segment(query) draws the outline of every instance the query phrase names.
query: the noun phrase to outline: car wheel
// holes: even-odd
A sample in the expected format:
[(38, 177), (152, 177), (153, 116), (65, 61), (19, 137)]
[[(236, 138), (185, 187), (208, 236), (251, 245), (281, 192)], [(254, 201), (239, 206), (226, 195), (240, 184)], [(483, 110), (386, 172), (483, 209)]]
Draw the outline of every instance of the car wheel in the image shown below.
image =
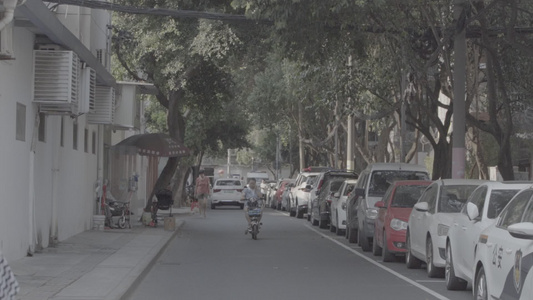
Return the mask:
[(343, 230), (339, 229), (338, 217), (338, 213), (336, 210), (336, 221), (335, 232), (337, 236), (340, 236), (344, 234)]
[(328, 225), (326, 220), (322, 220), (320, 217), (319, 224), (318, 223), (319, 227), (319, 228), (324, 229), (326, 229)]
[(241, 210), (244, 209), (244, 205), (240, 205), (240, 208)]
[(433, 246), (431, 237), (428, 237), (426, 244), (426, 255), (427, 273), (429, 278), (443, 277), (444, 273), (444, 269), (442, 268), (435, 267), (434, 263), (434, 257)]
[(304, 215), (303, 210), (299, 210), (297, 205), (296, 218), (301, 219), (302, 219)]
[(309, 221), (310, 223), (311, 219), (310, 213), (307, 213), (307, 221)]
[(348, 242), (351, 243), (356, 243), (358, 240), (358, 231), (352, 228), (348, 227), (347, 228)]
[(318, 219), (317, 221), (314, 217), (314, 215), (315, 214), (311, 213), (311, 217), (310, 215), (312, 225), (314, 226), (318, 226), (319, 224)]
[(408, 269), (417, 269), (421, 267), (421, 265), (422, 261), (412, 255), (411, 249), (410, 236), (409, 231), (407, 231), (406, 240), (406, 246), (407, 250), (406, 255), (406, 265)]
[(376, 232), (375, 230), (372, 246), (372, 254), (375, 256), (381, 256), (382, 254), (382, 248), (378, 245), (376, 237)]
[(488, 294), (486, 278), (485, 272), (483, 267), (481, 267), (476, 277), (474, 289), (474, 299), (477, 300), (488, 300)]
[[(365, 231), (359, 230), (358, 234), (359, 238), (360, 245), (362, 249), (364, 252), (368, 252), (372, 250), (369, 239), (366, 236), (364, 232)], [(363, 227), (364, 229), (364, 224)]]
[(390, 262), (395, 261), (396, 257), (393, 253), (389, 251), (388, 245), (386, 237), (386, 231), (384, 231), (383, 234), (383, 248), (382, 246), (383, 251), (382, 253), (384, 262)]
[(213, 204), (211, 204), (211, 209), (216, 209), (216, 206)]
[(465, 290), (467, 286), (467, 281), (464, 280), (455, 276), (455, 274), (453, 262), (453, 257), (451, 249), (451, 244), (450, 246), (449, 242), (446, 248), (446, 259), (445, 276), (446, 286), (448, 290)]
[(289, 215), (290, 217), (294, 217), (296, 215), (296, 211), (295, 211), (297, 208), (294, 210), (289, 210)]

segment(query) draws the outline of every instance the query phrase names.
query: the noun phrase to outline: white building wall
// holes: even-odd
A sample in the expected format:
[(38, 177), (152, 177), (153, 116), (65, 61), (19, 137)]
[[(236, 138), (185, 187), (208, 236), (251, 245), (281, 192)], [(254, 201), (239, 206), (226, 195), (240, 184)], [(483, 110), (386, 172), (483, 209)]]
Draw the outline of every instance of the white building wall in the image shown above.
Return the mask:
[[(0, 198), (0, 248), (3, 254), (10, 260), (25, 256), (29, 245), (29, 193), (28, 189), (30, 148), (35, 111), (31, 102), (32, 98), (31, 83), (30, 78), (33, 71), (32, 54), (34, 37), (32, 33), (23, 28), (14, 28), (13, 36), (16, 37), (14, 44), (14, 51), (16, 51), (16, 60), (0, 61), (0, 189), (1, 193)], [(16, 112), (17, 102), (26, 106), (25, 141), (16, 140)]]
[[(96, 204), (95, 183), (97, 179), (97, 153), (103, 149), (102, 145), (96, 145), (96, 154), (92, 153), (93, 132), (99, 137), (98, 126), (88, 124), (85, 115), (79, 116), (76, 120), (67, 116), (45, 115), (45, 141), (36, 141), (35, 156), (31, 155), (32, 138), (35, 130), (35, 120), (38, 108), (33, 102), (33, 62), (34, 34), (25, 28), (14, 27), (14, 48), (16, 60), (0, 61), (0, 129), (0, 191), (0, 251), (11, 261), (24, 257), (34, 247), (48, 247), (51, 240), (61, 241), (81, 232), (91, 229), (92, 217)], [(25, 105), (25, 141), (16, 140), (16, 118), (17, 102)], [(78, 122), (78, 150), (73, 150), (73, 123)], [(63, 119), (63, 146), (60, 146), (61, 132), (61, 119)], [(87, 152), (85, 152), (85, 129), (88, 129)]]

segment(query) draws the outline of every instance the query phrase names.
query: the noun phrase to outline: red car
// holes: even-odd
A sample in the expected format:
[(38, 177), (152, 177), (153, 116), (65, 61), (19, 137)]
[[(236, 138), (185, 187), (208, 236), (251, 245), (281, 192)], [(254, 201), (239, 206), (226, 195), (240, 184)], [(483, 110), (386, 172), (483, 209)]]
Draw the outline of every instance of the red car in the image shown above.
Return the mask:
[(396, 181), (389, 187), (381, 201), (377, 202), (375, 205), (379, 210), (378, 215), (374, 223), (375, 228), (374, 232), (373, 249), (373, 255), (378, 256), (383, 255), (383, 261), (388, 262), (396, 260), (396, 254), (402, 254), (406, 252), (406, 231), (409, 218), (412, 209), (425, 189), (433, 182), (425, 181), (409, 180), (411, 181)]
[(271, 207), (279, 210), (281, 210), (281, 205), (283, 193), (284, 193), (288, 186), (292, 181), (293, 180), (287, 179), (281, 182), (279, 187), (276, 192), (274, 196), (274, 199), (273, 204), (275, 204), (275, 207)]

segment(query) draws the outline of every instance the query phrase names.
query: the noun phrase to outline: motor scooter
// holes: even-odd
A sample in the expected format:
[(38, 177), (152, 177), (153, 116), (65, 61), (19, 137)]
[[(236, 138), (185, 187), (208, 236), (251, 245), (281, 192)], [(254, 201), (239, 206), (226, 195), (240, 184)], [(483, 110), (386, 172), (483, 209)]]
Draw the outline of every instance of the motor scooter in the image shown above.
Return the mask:
[(264, 200), (260, 199), (256, 200), (257, 201), (248, 200), (248, 214), (250, 218), (251, 224), (249, 231), (251, 234), (252, 239), (257, 240), (257, 235), (259, 234), (260, 228), (262, 224), (260, 221), (262, 216), (262, 214), (264, 207)]
[[(134, 215), (129, 209), (129, 202), (125, 202), (112, 200), (107, 199), (109, 200), (105, 203), (106, 207), (106, 226), (114, 229), (115, 225), (119, 228), (123, 229), (127, 227), (131, 227), (130, 222), (130, 215)], [(119, 217), (115, 223), (112, 217)]]

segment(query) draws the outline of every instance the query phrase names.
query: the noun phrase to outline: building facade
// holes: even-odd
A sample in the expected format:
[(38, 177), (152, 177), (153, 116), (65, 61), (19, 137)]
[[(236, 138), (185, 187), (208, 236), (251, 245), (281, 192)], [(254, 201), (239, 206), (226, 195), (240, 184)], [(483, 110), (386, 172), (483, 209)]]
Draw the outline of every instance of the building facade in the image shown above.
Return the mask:
[[(46, 4), (40, 0), (15, 1), (9, 0), (0, 1), (0, 128), (0, 215), (0, 251), (11, 261), (92, 228), (93, 215), (98, 214), (97, 199), (107, 173), (109, 149), (113, 144), (130, 135), (138, 133), (140, 129), (138, 118), (141, 112), (136, 91), (126, 93), (122, 85), (117, 83), (110, 73), (111, 14), (105, 11), (69, 6)], [(144, 158), (135, 157), (134, 169), (143, 181)], [(115, 101), (129, 102), (128, 112), (117, 112)], [(126, 120), (114, 120), (115, 113), (127, 116)], [(145, 200), (135, 198), (141, 207)], [(121, 97), (122, 90), (129, 98)]]

